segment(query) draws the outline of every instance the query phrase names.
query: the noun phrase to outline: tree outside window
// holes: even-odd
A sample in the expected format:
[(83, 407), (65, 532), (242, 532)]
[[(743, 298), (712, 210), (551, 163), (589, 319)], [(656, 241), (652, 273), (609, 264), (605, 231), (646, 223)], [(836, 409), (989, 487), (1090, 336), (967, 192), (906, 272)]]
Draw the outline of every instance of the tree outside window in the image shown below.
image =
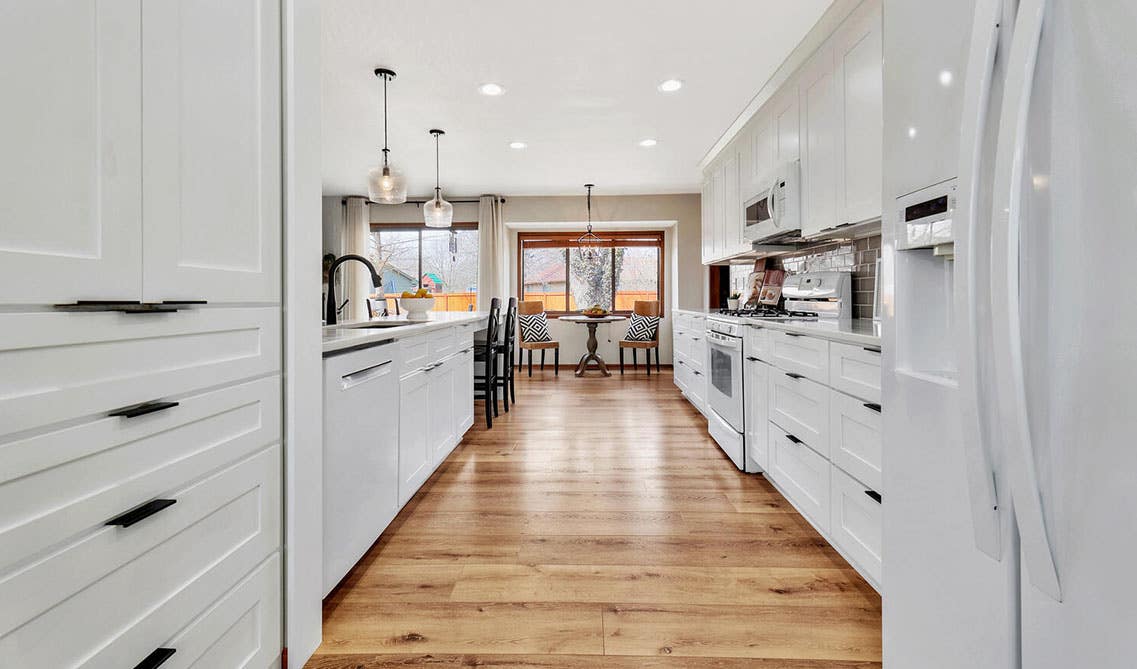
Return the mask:
[[(402, 225), (372, 225), (368, 255), (383, 279), (383, 295), (390, 313), (395, 313), (395, 299), (403, 292), (426, 288), (435, 299), (434, 311), (471, 311), (477, 308), (478, 250), (478, 232), (476, 224), (456, 223), (449, 229), (429, 229), (424, 226)], [(381, 302), (376, 294), (376, 305)]]

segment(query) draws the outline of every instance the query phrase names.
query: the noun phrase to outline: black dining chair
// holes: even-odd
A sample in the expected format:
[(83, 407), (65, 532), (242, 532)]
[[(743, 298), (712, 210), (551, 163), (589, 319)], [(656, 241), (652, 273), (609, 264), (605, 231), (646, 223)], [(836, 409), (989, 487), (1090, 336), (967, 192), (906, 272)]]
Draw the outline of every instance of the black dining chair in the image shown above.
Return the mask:
[(497, 354), (501, 356), (498, 381), (504, 408), (508, 413), (510, 403), (516, 404), (515, 389), (515, 371), (514, 358), (516, 351), (516, 343), (518, 302), (516, 297), (510, 297), (504, 324), (499, 328), (502, 334), (495, 349)]
[(497, 371), (497, 346), (500, 310), (500, 299), (494, 297), (491, 301), (490, 312), (488, 318), (485, 341), (475, 341), (474, 370), (474, 399), (483, 399), (485, 403), (485, 408), (487, 427), (492, 428), (493, 418), (498, 416), (497, 397), (497, 390), (499, 386)]

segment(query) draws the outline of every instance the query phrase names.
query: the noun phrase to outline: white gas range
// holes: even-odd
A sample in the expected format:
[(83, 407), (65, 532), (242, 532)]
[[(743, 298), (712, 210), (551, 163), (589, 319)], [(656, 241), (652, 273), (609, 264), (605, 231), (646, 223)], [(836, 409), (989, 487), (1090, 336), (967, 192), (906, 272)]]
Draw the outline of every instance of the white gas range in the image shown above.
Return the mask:
[(707, 400), (709, 409), (708, 428), (711, 436), (739, 469), (751, 473), (761, 471), (746, 455), (745, 430), (744, 333), (751, 322), (839, 320), (851, 318), (851, 275), (847, 272), (814, 272), (787, 276), (783, 285), (784, 310), (776, 310), (723, 312), (709, 316), (707, 320), (709, 360)]

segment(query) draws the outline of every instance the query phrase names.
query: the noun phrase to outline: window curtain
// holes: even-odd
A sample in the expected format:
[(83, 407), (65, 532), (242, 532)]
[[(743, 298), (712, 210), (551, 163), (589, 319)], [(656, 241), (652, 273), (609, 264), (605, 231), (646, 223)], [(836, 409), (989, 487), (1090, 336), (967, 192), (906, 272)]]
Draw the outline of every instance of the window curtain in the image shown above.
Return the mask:
[(504, 305), (508, 297), (508, 242), (503, 215), (501, 197), (494, 195), (484, 195), (479, 200), (479, 261), (478, 284), (478, 310), (487, 311), (492, 297), (500, 297)]
[[(361, 263), (350, 261), (340, 266), (338, 273), (343, 274), (345, 290), (339, 301), (346, 297), (349, 301), (339, 318), (341, 322), (349, 320), (361, 320), (369, 318), (367, 311), (367, 298), (374, 290), (369, 272)], [(347, 200), (343, 236), (344, 254), (357, 254), (366, 258), (369, 256), (370, 216), (370, 205), (366, 198), (350, 196)]]

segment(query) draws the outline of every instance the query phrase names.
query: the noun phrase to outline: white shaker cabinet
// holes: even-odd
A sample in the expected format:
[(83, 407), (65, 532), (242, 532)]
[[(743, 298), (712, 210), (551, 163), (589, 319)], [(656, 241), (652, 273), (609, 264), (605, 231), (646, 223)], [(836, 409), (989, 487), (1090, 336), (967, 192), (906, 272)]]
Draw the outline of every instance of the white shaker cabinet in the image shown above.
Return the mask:
[(279, 300), (281, 194), (280, 21), (279, 0), (214, 0), (191, 2), (176, 0), (147, 0), (142, 4), (143, 212), (143, 294), (146, 301), (206, 299), (210, 302), (274, 302)]
[(878, 2), (865, 2), (840, 28), (834, 39), (834, 49), (837, 113), (840, 125), (837, 148), (837, 225), (845, 225), (863, 222), (879, 218), (882, 212), (883, 136), (882, 43), (881, 8)]
[(0, 73), (3, 102), (0, 109), (0, 261), (0, 304), (47, 304), (89, 300), (138, 300), (141, 296), (141, 121), (139, 0), (111, 2), (6, 2), (0, 22), (0, 58), (7, 64)]
[(774, 132), (776, 163), (781, 164), (800, 159), (799, 145), (800, 139), (800, 115), (798, 82), (796, 76), (783, 85), (773, 100), (772, 123)]
[(418, 370), (400, 379), (399, 452), (399, 506), (405, 505), (431, 473), (430, 389), (430, 378), (425, 370)]
[(803, 67), (800, 84), (801, 123), (802, 219), (802, 236), (810, 237), (837, 225), (837, 206), (836, 197), (838, 132), (840, 125), (836, 116), (836, 90), (833, 65), (833, 47), (827, 43)]
[(708, 263), (713, 260), (714, 216), (714, 201), (715, 197), (714, 180), (709, 176), (703, 180), (701, 195), (701, 257), (704, 264)]
[[(455, 423), (453, 419), (455, 408), (455, 403), (460, 399), (456, 397), (455, 389), (458, 384), (458, 370), (460, 366), (460, 356), (454, 355), (436, 364), (427, 370), (430, 402), (428, 409), (432, 416), (428, 419), (429, 427), (431, 470), (437, 467), (449, 454), (457, 442), (455, 438)], [(472, 406), (472, 393), (466, 401)]]

